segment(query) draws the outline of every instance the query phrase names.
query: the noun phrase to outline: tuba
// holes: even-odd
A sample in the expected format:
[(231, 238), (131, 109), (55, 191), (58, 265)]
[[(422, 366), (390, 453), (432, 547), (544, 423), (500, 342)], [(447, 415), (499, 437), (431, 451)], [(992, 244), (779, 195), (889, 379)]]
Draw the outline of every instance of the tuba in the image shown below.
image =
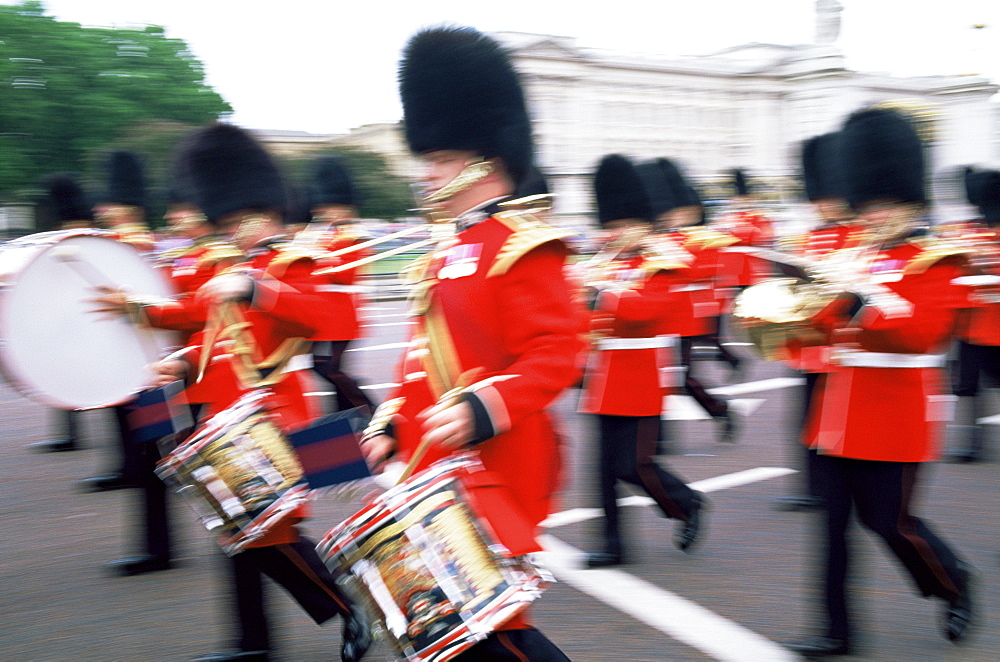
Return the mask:
[(868, 266), (887, 241), (897, 237), (923, 213), (921, 205), (901, 205), (878, 228), (866, 232), (855, 245), (841, 248), (820, 259), (812, 259), (767, 249), (752, 250), (751, 254), (774, 262), (786, 276), (767, 280), (748, 287), (735, 297), (732, 315), (735, 323), (764, 360), (775, 361), (788, 359), (788, 345), (815, 335), (810, 322), (821, 310), (845, 293), (899, 299), (891, 290), (871, 280)]

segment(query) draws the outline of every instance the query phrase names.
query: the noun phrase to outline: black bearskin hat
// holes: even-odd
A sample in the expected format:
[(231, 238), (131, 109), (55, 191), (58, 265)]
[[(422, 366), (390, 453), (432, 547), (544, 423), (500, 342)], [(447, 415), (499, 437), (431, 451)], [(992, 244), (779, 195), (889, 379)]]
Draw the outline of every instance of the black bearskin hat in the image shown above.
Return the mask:
[(965, 176), (965, 182), (967, 199), (980, 210), (986, 223), (992, 226), (1000, 224), (1000, 171), (992, 170), (975, 170), (966, 167)]
[(514, 199), (532, 196), (550, 195), (550, 191), (546, 180), (543, 174), (537, 167), (533, 167), (527, 175), (516, 189), (513, 195)]
[(732, 176), (732, 185), (735, 196), (748, 196), (751, 192), (749, 182), (743, 170), (739, 169), (734, 169), (731, 174)]
[(423, 30), (412, 37), (405, 48), (399, 70), (399, 85), (404, 114), (405, 135), (411, 151), (418, 154), (439, 150), (470, 150), (485, 158), (499, 157), (505, 165), (516, 188), (531, 171), (534, 156), (530, 122), (519, 77), (503, 47), (495, 40), (469, 27), (439, 27)]
[(320, 157), (313, 166), (313, 189), (309, 200), (310, 206), (327, 205), (347, 205), (356, 206), (360, 205), (360, 195), (354, 183), (345, 159), (335, 155), (326, 155)]
[(807, 199), (812, 202), (830, 198), (845, 199), (845, 186), (840, 161), (840, 134), (836, 131), (811, 138), (803, 143), (801, 155), (803, 182)]
[(656, 218), (678, 206), (677, 196), (675, 195), (670, 174), (671, 169), (676, 170), (672, 163), (663, 158), (652, 161), (641, 163), (636, 166), (636, 170), (646, 190), (650, 203), (652, 217)]
[(312, 219), (312, 194), (308, 188), (293, 183), (288, 185), (287, 192), (287, 210), (285, 218), (285, 222), (290, 225), (304, 225), (309, 223)]
[(114, 151), (108, 157), (106, 167), (108, 175), (107, 187), (98, 201), (102, 203), (139, 207), (144, 208), (146, 204), (146, 187), (142, 164), (138, 156), (132, 152), (124, 151)]
[(210, 222), (215, 223), (222, 217), (240, 210), (270, 210), (285, 211), (287, 200), (284, 182), (276, 163), (258, 142), (246, 131), (230, 124), (216, 123), (195, 132), (187, 143), (187, 149), (183, 156), (190, 179), (194, 200)]
[(847, 201), (856, 211), (864, 204), (875, 201), (889, 201), (905, 203), (926, 203), (924, 154), (921, 142), (912, 124), (897, 112), (885, 109), (863, 109), (852, 114), (842, 128), (841, 154)]
[(73, 175), (66, 173), (56, 173), (46, 177), (40, 182), (48, 195), (47, 206), (51, 208), (60, 223), (79, 221), (93, 222), (95, 215), (84, 191)]
[(626, 158), (616, 153), (604, 157), (599, 164), (594, 177), (594, 188), (598, 211), (598, 223), (603, 226), (613, 221), (625, 219), (638, 219), (649, 222), (653, 220), (652, 210), (647, 192), (634, 165)]

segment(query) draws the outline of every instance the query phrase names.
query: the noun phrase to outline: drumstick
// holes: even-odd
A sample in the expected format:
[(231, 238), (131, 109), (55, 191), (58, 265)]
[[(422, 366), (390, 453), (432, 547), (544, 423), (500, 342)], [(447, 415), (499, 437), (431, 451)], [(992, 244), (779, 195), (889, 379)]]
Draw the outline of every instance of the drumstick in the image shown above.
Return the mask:
[(80, 260), (80, 248), (70, 245), (62, 245), (54, 247), (50, 250), (50, 254), (55, 258), (70, 267), (88, 283), (98, 289), (111, 286), (106, 284), (111, 280), (108, 276), (89, 263)]
[[(474, 368), (461, 374), (456, 381), (456, 386), (445, 393), (439, 398), (438, 402), (441, 403), (455, 404), (466, 387), (473, 382), (476, 377), (482, 372), (482, 368)], [(415, 450), (411, 458), (407, 464), (397, 482), (399, 484), (407, 480), (426, 452), (429, 446), (429, 441), (424, 437)]]

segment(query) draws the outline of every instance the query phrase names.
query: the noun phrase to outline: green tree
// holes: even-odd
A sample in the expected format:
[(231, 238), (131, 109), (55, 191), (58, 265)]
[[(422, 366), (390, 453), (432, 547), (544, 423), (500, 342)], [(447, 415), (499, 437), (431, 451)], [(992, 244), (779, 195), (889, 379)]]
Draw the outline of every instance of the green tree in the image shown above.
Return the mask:
[(282, 158), (283, 165), (291, 180), (303, 187), (311, 186), (311, 169), (315, 160), (324, 154), (337, 154), (346, 159), (362, 198), (362, 202), (359, 212), (360, 218), (374, 218), (390, 220), (412, 215), (415, 204), (409, 183), (391, 173), (382, 155), (352, 147), (339, 146), (297, 158)]
[(43, 174), (59, 170), (85, 171), (90, 153), (122, 138), (124, 129), (155, 120), (169, 120), (194, 126), (217, 118), (232, 111), (228, 103), (204, 83), (204, 70), (182, 40), (166, 38), (162, 27), (150, 26), (141, 30), (88, 28), (46, 16), (43, 3), (32, 0), (9, 6), (0, 6), (0, 200), (22, 197)]

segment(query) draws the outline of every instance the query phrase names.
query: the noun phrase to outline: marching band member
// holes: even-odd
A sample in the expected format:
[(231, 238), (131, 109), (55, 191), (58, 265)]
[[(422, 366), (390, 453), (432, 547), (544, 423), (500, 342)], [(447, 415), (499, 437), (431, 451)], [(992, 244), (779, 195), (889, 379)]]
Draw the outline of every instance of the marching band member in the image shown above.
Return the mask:
[(850, 115), (842, 130), (842, 159), (849, 203), (873, 234), (871, 258), (859, 264), (856, 279), (843, 278), (847, 291), (813, 318), (813, 326), (824, 333), (832, 347), (832, 365), (816, 389), (804, 441), (818, 452), (815, 465), (825, 507), (825, 635), (790, 644), (790, 649), (810, 657), (847, 654), (852, 650), (853, 638), (846, 588), (848, 561), (847, 527), (854, 508), (863, 524), (881, 537), (911, 575), (920, 593), (944, 600), (944, 634), (953, 641), (961, 641), (974, 619), (973, 570), (911, 510), (923, 463), (934, 460), (939, 452), (943, 358), (965, 290), (952, 281), (963, 274), (963, 257), (923, 236), (920, 224), (926, 206), (923, 146), (909, 122), (891, 110), (865, 109)]
[[(306, 422), (318, 414), (304, 396), (310, 367), (302, 358), (306, 339), (315, 333), (327, 311), (316, 289), (315, 264), (309, 256), (284, 245), (283, 211), (286, 204), (284, 183), (275, 163), (249, 134), (231, 125), (214, 124), (194, 134), (184, 155), (197, 205), (212, 224), (248, 256), (240, 266), (211, 278), (197, 293), (211, 312), (226, 306), (236, 306), (246, 322), (222, 329), (212, 344), (213, 320), (184, 350), (158, 365), (162, 383), (181, 378), (198, 383), (202, 367), (205, 379), (220, 386), (210, 395), (204, 416), (215, 414), (234, 402), (241, 394), (263, 382), (270, 382), (272, 410), (284, 428)], [(319, 625), (340, 614), (345, 620), (341, 652), (342, 660), (360, 660), (370, 644), (370, 633), (317, 554), (313, 543), (300, 534), (297, 523), (309, 513), (301, 507), (270, 529), (265, 536), (229, 558), (234, 587), (233, 604), (240, 630), (236, 649), (197, 658), (205, 662), (270, 659), (270, 642), (263, 601), (262, 574), (281, 584)], [(211, 372), (224, 371), (231, 379), (212, 382)]]
[(720, 266), (721, 286), (728, 288), (742, 288), (756, 283), (771, 273), (771, 265), (766, 260), (739, 250), (740, 247), (769, 247), (774, 239), (773, 224), (763, 211), (757, 208), (749, 181), (744, 171), (740, 169), (733, 169), (731, 182), (734, 194), (731, 200), (731, 211), (722, 216), (713, 226), (735, 237), (740, 241), (722, 252)]
[[(531, 130), (520, 82), (505, 51), (498, 43), (470, 28), (451, 27), (422, 30), (408, 41), (399, 71), (406, 137), (411, 150), (426, 162), (429, 199), (437, 199), (437, 212), (455, 219), (458, 234), (409, 269), (416, 288), (411, 300), (415, 324), (410, 346), (400, 366), (401, 386), (378, 408), (361, 444), (369, 463), (377, 470), (391, 454), (409, 458), (424, 441), (428, 450), (416, 465), (417, 471), (457, 451), (476, 449), (485, 468), (507, 490), (514, 509), (486, 511), (486, 519), (505, 523), (500, 530), (519, 529), (516, 539), (500, 540), (516, 555), (538, 550), (535, 531), (551, 509), (561, 470), (558, 436), (546, 408), (578, 378), (576, 359), (580, 346), (570, 290), (562, 273), (568, 250), (560, 232), (519, 210), (505, 212), (498, 208), (530, 171), (533, 160)], [(457, 661), (506, 660), (567, 660), (566, 655), (531, 625), (523, 611), (485, 639), (453, 659)]]
[[(332, 312), (330, 324), (313, 337), (314, 370), (335, 387), (336, 409), (340, 411), (362, 406), (370, 414), (375, 407), (352, 377), (345, 373), (341, 366), (344, 354), (351, 342), (362, 336), (357, 312), (361, 304), (359, 279), (361, 267), (354, 267), (323, 275), (327, 282), (318, 286)], [(357, 220), (357, 211), (361, 201), (358, 189), (344, 160), (339, 156), (329, 155), (320, 158), (314, 167), (313, 186), (309, 198), (313, 221), (296, 238), (296, 244), (312, 250), (318, 249), (330, 253), (348, 248), (362, 242), (366, 238)], [(342, 266), (369, 255), (366, 249), (358, 249), (333, 258), (324, 258), (320, 252), (317, 262), (321, 269)]]
[(95, 215), (99, 224), (115, 233), (117, 240), (133, 245), (142, 253), (149, 253), (154, 249), (155, 240), (146, 223), (146, 190), (142, 164), (137, 155), (127, 151), (115, 151), (109, 155), (107, 163), (109, 178), (107, 189), (99, 195), (95, 209)]
[(660, 169), (653, 195), (661, 199), (656, 219), (660, 231), (656, 236), (657, 240), (667, 243), (670, 252), (687, 256), (682, 259), (690, 266), (685, 272), (686, 282), (676, 284), (675, 289), (682, 294), (683, 313), (674, 318), (670, 331), (680, 336), (681, 350), (681, 363), (685, 368), (684, 389), (713, 419), (721, 424), (720, 441), (734, 442), (738, 431), (736, 418), (727, 401), (709, 394), (695, 374), (693, 353), (696, 341), (708, 342), (717, 347), (733, 369), (738, 370), (739, 360), (734, 356), (728, 355), (718, 337), (718, 323), (722, 310), (720, 301), (715, 291), (721, 249), (737, 242), (736, 237), (705, 227), (704, 208), (697, 193), (688, 183), (675, 164), (662, 158), (656, 161)]
[[(165, 216), (171, 234), (189, 239), (190, 244), (163, 252), (155, 258), (155, 264), (171, 281), (176, 296), (170, 299), (152, 298), (105, 288), (101, 295), (94, 299), (95, 311), (128, 316), (137, 323), (156, 328), (176, 330), (182, 334), (181, 346), (187, 345), (192, 336), (203, 329), (208, 316), (204, 300), (196, 297), (198, 290), (214, 276), (242, 260), (242, 253), (220, 238), (216, 230), (191, 200), (192, 194), (179, 183), (185, 179), (183, 174), (176, 171)], [(143, 543), (142, 553), (113, 561), (106, 566), (115, 574), (129, 576), (170, 569), (173, 557), (167, 503), (167, 487), (155, 473), (156, 464), (161, 458), (159, 445), (151, 441), (145, 443), (139, 451), (135, 481), (143, 492), (143, 504), (140, 521)], [(236, 388), (232, 376), (223, 371), (213, 371), (210, 379), (188, 386), (183, 395), (194, 420), (198, 419), (200, 410), (220, 387), (218, 380), (228, 380), (223, 389)]]
[(959, 396), (960, 409), (967, 417), (965, 448), (953, 454), (950, 459), (961, 462), (976, 462), (982, 460), (986, 429), (977, 421), (984, 415), (981, 383), (984, 377), (990, 378), (994, 385), (1000, 385), (1000, 171), (974, 171), (970, 169), (965, 176), (967, 199), (978, 208), (981, 218), (948, 228), (942, 233), (946, 240), (956, 242), (971, 249), (975, 274), (968, 278), (975, 283), (971, 295), (973, 306), (967, 311), (958, 331), (958, 348), (957, 373), (953, 377), (954, 394)]
[[(55, 229), (64, 230), (93, 228), (95, 224), (93, 210), (87, 201), (84, 191), (73, 175), (66, 173), (56, 173), (43, 178), (41, 185), (46, 192), (46, 196), (40, 203), (40, 219), (43, 214), (51, 217), (46, 225), (50, 226), (58, 224)], [(71, 410), (54, 410), (58, 429), (56, 438), (30, 444), (28, 448), (40, 452), (63, 452), (76, 450), (81, 447), (79, 439), (79, 413)]]
[(587, 567), (605, 567), (625, 562), (616, 489), (619, 479), (642, 488), (655, 500), (665, 517), (681, 520), (675, 544), (686, 552), (697, 540), (705, 497), (657, 464), (654, 458), (660, 435), (660, 423), (667, 386), (666, 379), (677, 337), (664, 334), (672, 315), (677, 315), (681, 294), (675, 287), (687, 265), (679, 261), (643, 250), (640, 243), (652, 230), (653, 210), (636, 168), (621, 155), (610, 155), (601, 160), (594, 182), (600, 225), (611, 232), (610, 241), (622, 242), (621, 251), (605, 264), (596, 266), (587, 284), (593, 292), (594, 345), (580, 398), (580, 412), (596, 415), (599, 427), (601, 503), (606, 517), (602, 550), (587, 555)]
[[(99, 225), (111, 231), (116, 240), (132, 246), (146, 257), (150, 256), (156, 242), (146, 224), (147, 186), (141, 161), (136, 154), (126, 151), (116, 151), (109, 154), (106, 163), (107, 185), (98, 195), (94, 210), (95, 217)], [(141, 448), (135, 439), (127, 419), (127, 410), (125, 406), (119, 405), (112, 408), (119, 436), (121, 460), (120, 468), (81, 480), (79, 484), (84, 490), (96, 492), (126, 488), (139, 487), (143, 461)]]
[[(811, 138), (802, 145), (801, 162), (805, 194), (820, 221), (818, 225), (803, 235), (792, 239), (789, 247), (792, 252), (809, 260), (821, 260), (843, 249), (856, 248), (865, 235), (865, 230), (854, 222), (854, 214), (845, 200), (844, 180), (839, 163), (839, 133), (833, 132)], [(789, 354), (788, 365), (804, 374), (805, 384), (801, 401), (801, 416), (794, 418), (795, 450), (801, 449), (801, 431), (808, 418), (809, 407), (820, 375), (828, 370), (830, 347), (825, 345), (796, 345), (787, 347)], [(815, 451), (807, 448), (805, 452), (806, 494), (787, 495), (776, 500), (777, 507), (783, 510), (810, 510), (821, 506), (814, 468)]]

